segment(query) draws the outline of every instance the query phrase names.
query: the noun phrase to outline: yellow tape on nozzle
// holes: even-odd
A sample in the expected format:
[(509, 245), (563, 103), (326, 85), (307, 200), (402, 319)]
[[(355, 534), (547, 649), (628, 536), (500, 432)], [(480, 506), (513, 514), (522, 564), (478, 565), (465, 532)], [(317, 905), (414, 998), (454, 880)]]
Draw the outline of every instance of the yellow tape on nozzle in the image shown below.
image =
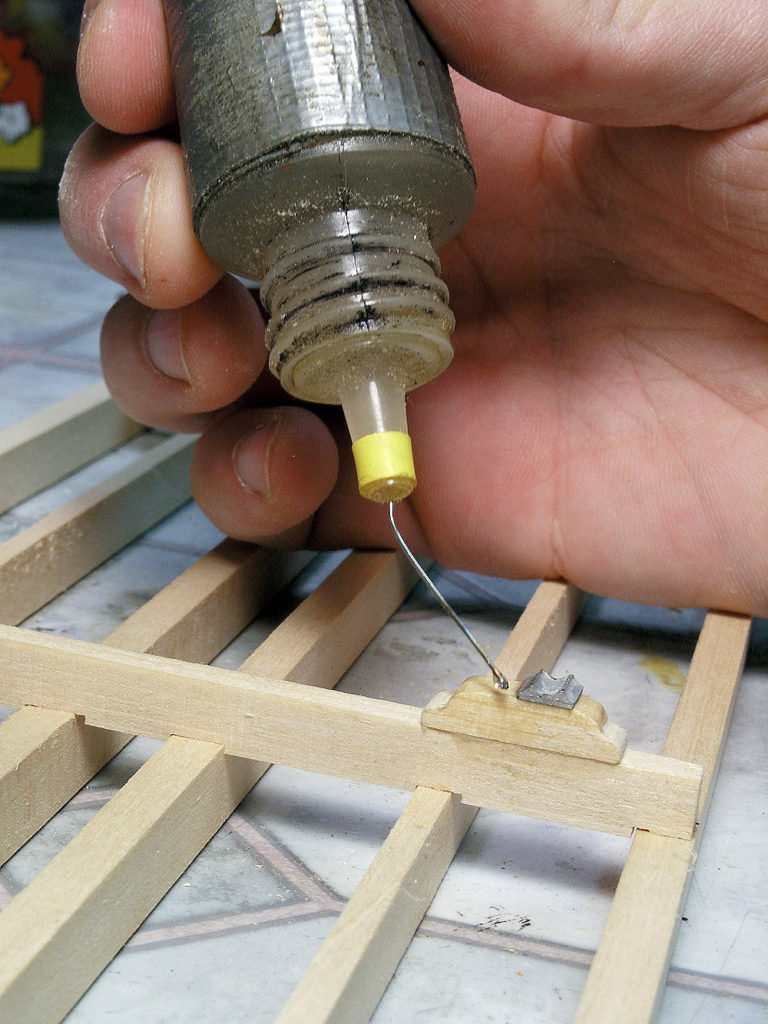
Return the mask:
[(357, 472), (360, 495), (368, 499), (380, 503), (402, 500), (414, 490), (416, 480), (410, 436), (397, 430), (365, 435), (353, 443), (352, 450)]

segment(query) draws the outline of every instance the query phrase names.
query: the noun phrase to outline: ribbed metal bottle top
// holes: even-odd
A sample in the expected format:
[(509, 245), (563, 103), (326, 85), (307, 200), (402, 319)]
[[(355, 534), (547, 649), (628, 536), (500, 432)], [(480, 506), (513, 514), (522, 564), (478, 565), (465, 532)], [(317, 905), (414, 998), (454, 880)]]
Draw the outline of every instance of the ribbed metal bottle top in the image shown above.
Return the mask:
[[(183, 118), (197, 122), (202, 111), (216, 114), (211, 126), (218, 150), (226, 150), (245, 119), (251, 124), (249, 145), (253, 153), (268, 153), (303, 136), (358, 129), (415, 134), (467, 153), (446, 67), (404, 0), (250, 0), (166, 0), (176, 72), (177, 101)], [(236, 112), (227, 125), (227, 111)]]

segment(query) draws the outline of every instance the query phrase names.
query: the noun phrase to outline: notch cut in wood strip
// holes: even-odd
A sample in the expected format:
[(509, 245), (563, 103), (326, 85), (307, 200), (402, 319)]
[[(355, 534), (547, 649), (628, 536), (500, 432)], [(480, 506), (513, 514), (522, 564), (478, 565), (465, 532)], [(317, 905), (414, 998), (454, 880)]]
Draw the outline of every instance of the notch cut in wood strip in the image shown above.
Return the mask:
[(613, 765), (422, 729), (419, 708), (344, 693), (310, 690), (289, 681), (264, 677), (248, 678), (220, 669), (109, 649), (65, 638), (40, 635), (0, 625), (0, 657), (6, 673), (0, 684), (0, 701), (12, 706), (28, 703), (81, 713), (88, 723), (162, 739), (174, 734), (221, 744), (228, 753), (401, 789), (414, 789), (418, 784), (459, 793), (466, 803), (625, 835), (638, 826), (678, 837), (692, 836), (701, 778), (700, 766), (628, 749), (619, 765)]
[[(278, 1018), (278, 1024), (358, 1024), (371, 1016), (394, 973), (478, 809), (461, 803), (458, 795), (417, 786), (413, 796)], [(541, 669), (551, 670), (574, 625), (581, 603), (575, 590), (566, 583), (541, 583), (531, 604), (533, 613), (523, 612), (496, 662), (506, 677), (514, 679)]]
[[(54, 1024), (63, 1017), (269, 765), (226, 756), (220, 745), (172, 737), (24, 890), (0, 913), (0, 1017), (21, 1024)], [(242, 666), (238, 675), (280, 662), (290, 672), (293, 659), (298, 671), (311, 660), (317, 664), (317, 678), (329, 683), (340, 662), (352, 662), (402, 601), (413, 580), (408, 567), (394, 554), (351, 555), (308, 600), (322, 604), (325, 591), (331, 591), (336, 612), (317, 627), (310, 645), (294, 631), (294, 622), (302, 629), (307, 614), (301, 605)], [(347, 627), (352, 620), (366, 624), (364, 635)], [(104, 914), (103, 907), (120, 905), (120, 914)], [(55, 902), (57, 915), (49, 913)]]
[(131, 438), (145, 429), (120, 411), (110, 398), (105, 385), (101, 382), (58, 402), (0, 431), (0, 514), (56, 482)]
[(625, 1024), (650, 1024), (657, 1016), (684, 905), (707, 812), (748, 647), (751, 619), (741, 616), (710, 612), (707, 616), (692, 658), (688, 675), (664, 748), (665, 755), (690, 757), (703, 766), (704, 778), (698, 813), (700, 822), (693, 839), (671, 839), (640, 830), (634, 837), (578, 1007), (574, 1024), (598, 1024), (603, 1021), (621, 1020)]
[[(226, 540), (169, 584), (106, 637), (104, 642), (123, 649), (209, 661), (240, 632), (268, 600), (304, 566), (311, 556), (306, 553), (287, 556)], [(4, 822), (0, 839), (0, 865), (4, 862), (131, 739), (131, 733), (110, 731), (87, 725), (72, 713), (26, 706), (0, 725), (0, 821)]]
[(185, 503), (190, 498), (189, 471), (193, 441), (187, 437), (174, 437), (160, 443), (133, 464), (0, 545), (0, 622), (11, 624), (19, 623), (130, 542)]

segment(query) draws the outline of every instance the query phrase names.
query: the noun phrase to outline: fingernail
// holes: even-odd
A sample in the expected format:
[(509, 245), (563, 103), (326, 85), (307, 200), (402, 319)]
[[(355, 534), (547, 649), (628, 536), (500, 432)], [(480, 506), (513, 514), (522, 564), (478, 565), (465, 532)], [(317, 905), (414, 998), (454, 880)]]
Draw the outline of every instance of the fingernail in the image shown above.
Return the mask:
[(144, 250), (144, 235), (149, 174), (139, 172), (121, 182), (107, 198), (101, 217), (101, 228), (108, 248), (117, 265), (143, 289), (145, 285)]
[(271, 451), (278, 433), (279, 423), (269, 423), (237, 441), (233, 451), (233, 460), (236, 475), (243, 488), (252, 493), (268, 499), (271, 495), (270, 482), (270, 461)]
[(184, 356), (181, 328), (181, 317), (176, 310), (160, 310), (152, 312), (147, 321), (144, 336), (144, 346), (147, 357), (154, 367), (167, 377), (191, 383), (191, 379)]

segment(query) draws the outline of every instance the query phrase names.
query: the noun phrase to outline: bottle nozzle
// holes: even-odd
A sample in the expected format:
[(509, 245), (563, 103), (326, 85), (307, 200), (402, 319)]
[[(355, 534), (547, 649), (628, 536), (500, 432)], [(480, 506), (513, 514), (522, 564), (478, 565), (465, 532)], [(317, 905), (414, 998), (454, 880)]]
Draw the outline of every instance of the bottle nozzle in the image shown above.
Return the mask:
[(353, 443), (352, 450), (358, 477), (359, 494), (368, 499), (380, 503), (398, 502), (408, 496), (414, 489), (416, 481), (410, 437), (407, 433), (395, 431), (364, 435)]
[(359, 489), (362, 496), (375, 502), (384, 503), (400, 501), (412, 492), (416, 484), (411, 442), (407, 429), (404, 391), (394, 380), (386, 377), (372, 380), (343, 392), (341, 396), (342, 405), (352, 441), (352, 450), (357, 472)]
[(449, 338), (455, 322), (447, 304), (448, 290), (439, 277), (439, 264), (424, 223), (376, 209), (348, 210), (293, 227), (270, 248), (270, 265), (261, 282), (261, 297), (269, 316), (266, 332), (270, 367), (288, 393), (309, 402), (342, 404), (350, 433), (362, 496), (381, 503), (403, 500), (413, 490), (416, 482), (405, 410), (405, 393), (433, 379), (447, 367), (453, 355)]

